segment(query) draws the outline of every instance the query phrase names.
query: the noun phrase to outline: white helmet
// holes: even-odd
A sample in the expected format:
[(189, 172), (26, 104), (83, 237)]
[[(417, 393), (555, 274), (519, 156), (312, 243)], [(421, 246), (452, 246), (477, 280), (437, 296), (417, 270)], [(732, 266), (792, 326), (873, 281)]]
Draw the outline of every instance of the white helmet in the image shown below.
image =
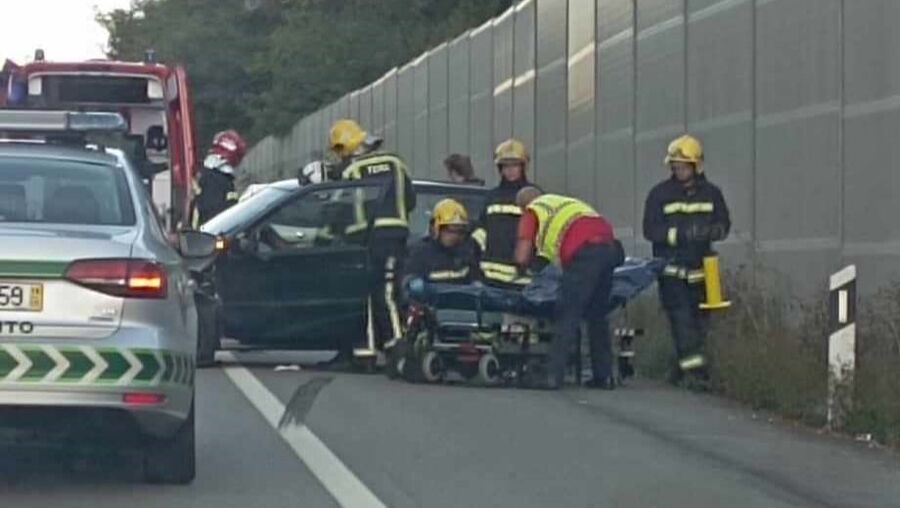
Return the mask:
[(301, 186), (318, 184), (327, 181), (326, 167), (321, 160), (316, 160), (308, 164), (302, 168), (299, 176), (300, 184)]

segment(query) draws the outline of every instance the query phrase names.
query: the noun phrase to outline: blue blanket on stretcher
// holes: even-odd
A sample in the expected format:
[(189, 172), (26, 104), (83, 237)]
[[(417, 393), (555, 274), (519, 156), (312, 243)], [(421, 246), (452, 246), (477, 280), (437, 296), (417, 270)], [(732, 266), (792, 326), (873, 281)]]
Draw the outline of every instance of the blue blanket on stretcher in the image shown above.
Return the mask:
[[(557, 266), (550, 265), (535, 276), (533, 282), (522, 291), (496, 288), (479, 284), (464, 285), (441, 283), (429, 283), (419, 279), (411, 281), (406, 289), (410, 300), (444, 309), (467, 310), (479, 310), (485, 312), (500, 312), (542, 317), (551, 317), (559, 294), (561, 278), (561, 271)], [(658, 259), (627, 258), (624, 264), (615, 269), (611, 294), (609, 311), (621, 306), (635, 297), (654, 283), (665, 263)]]

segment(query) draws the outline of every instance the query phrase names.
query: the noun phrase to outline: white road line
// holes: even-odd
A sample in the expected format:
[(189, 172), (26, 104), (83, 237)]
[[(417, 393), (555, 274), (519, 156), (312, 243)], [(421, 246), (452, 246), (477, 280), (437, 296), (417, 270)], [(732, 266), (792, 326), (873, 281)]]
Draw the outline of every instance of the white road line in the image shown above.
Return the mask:
[(227, 353), (226, 357), (230, 364), (223, 367), (224, 372), (235, 385), (273, 428), (277, 430), (283, 439), (326, 489), (343, 508), (387, 508), (326, 445), (307, 427), (301, 424), (279, 429), (279, 424), (286, 407), (247, 369), (239, 365), (233, 355)]

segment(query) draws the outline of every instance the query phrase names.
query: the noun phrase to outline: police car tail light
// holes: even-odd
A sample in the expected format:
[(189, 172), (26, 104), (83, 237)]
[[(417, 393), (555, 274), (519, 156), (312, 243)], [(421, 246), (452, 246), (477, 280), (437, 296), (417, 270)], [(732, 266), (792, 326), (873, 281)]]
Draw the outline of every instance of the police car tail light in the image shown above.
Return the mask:
[(128, 259), (94, 259), (74, 261), (67, 269), (65, 276), (68, 280), (85, 287), (110, 295), (135, 298), (164, 298), (167, 293), (167, 279), (165, 271), (161, 265), (150, 260)]

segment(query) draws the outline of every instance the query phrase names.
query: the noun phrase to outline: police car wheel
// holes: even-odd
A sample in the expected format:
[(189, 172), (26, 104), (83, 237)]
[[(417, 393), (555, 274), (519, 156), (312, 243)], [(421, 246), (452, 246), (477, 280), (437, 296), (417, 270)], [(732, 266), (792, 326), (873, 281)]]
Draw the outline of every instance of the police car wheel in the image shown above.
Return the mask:
[(478, 370), (478, 375), (481, 382), (491, 385), (496, 384), (500, 381), (500, 375), (501, 371), (499, 361), (495, 355), (489, 353), (484, 355), (479, 359)]
[(423, 379), (427, 382), (435, 383), (440, 382), (443, 378), (445, 370), (443, 361), (435, 351), (428, 351), (422, 358), (421, 364)]
[(181, 427), (174, 435), (167, 438), (153, 438), (146, 442), (144, 452), (144, 478), (146, 482), (160, 484), (189, 484), (195, 479), (195, 426), (194, 409), (192, 405), (187, 418)]

